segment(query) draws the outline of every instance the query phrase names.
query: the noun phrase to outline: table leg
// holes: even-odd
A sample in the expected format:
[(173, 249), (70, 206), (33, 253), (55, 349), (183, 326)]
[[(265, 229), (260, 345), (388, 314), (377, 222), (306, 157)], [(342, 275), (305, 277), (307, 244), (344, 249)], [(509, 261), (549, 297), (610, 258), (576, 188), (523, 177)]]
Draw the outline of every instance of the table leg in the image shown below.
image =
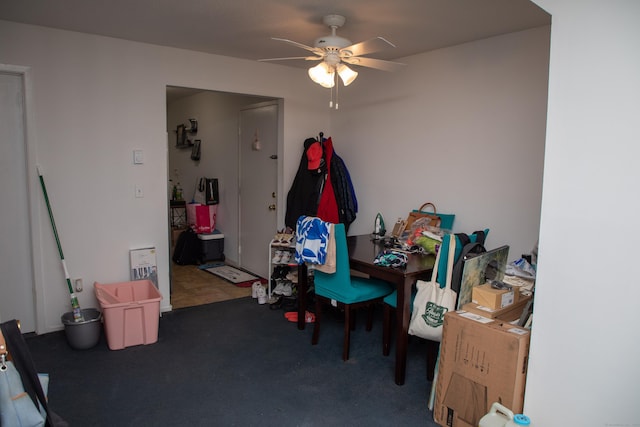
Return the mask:
[(305, 263), (298, 265), (298, 317), (297, 326), (299, 330), (305, 330), (305, 315), (307, 307), (308, 276), (307, 267)]
[(401, 284), (399, 283), (397, 288), (396, 331), (396, 354), (395, 381), (397, 385), (403, 385), (405, 381), (408, 341), (408, 330), (410, 318), (411, 289), (413, 282), (413, 278), (405, 278)]

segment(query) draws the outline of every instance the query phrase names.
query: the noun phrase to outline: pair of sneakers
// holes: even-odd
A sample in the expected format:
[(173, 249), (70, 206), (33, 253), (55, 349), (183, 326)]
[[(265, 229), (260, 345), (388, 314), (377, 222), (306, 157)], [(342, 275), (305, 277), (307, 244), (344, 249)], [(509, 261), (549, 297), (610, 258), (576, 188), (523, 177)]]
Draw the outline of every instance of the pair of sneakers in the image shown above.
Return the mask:
[(282, 230), (277, 233), (274, 238), (273, 243), (274, 245), (279, 246), (290, 246), (293, 241), (295, 236), (292, 232), (287, 232), (286, 230)]
[(288, 264), (291, 260), (291, 252), (289, 251), (284, 250), (284, 251), (277, 250), (274, 255), (272, 259), (272, 263), (275, 264)]
[(252, 284), (252, 298), (257, 299), (258, 304), (262, 305), (267, 303), (267, 292), (265, 286), (259, 281), (257, 281)]
[(292, 285), (290, 281), (276, 280), (277, 284), (275, 288), (274, 288), (272, 292), (277, 295), (290, 296), (291, 296), (293, 292)]

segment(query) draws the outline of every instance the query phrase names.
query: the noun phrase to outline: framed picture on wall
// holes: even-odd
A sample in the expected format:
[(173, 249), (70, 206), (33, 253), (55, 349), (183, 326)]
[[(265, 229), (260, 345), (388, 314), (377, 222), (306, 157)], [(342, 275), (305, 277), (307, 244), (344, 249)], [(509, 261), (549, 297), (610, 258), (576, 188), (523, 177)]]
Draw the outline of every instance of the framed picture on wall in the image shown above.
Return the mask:
[(187, 140), (187, 133), (184, 124), (180, 124), (177, 126), (176, 133), (176, 146), (180, 148), (189, 146), (188, 145)]

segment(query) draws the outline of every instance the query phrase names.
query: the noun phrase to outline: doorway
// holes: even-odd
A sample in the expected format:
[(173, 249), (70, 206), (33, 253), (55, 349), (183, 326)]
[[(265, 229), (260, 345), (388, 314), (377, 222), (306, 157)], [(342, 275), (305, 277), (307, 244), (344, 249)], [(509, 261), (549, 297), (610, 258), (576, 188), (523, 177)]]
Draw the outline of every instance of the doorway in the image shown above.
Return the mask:
[[(224, 235), (224, 251), (225, 263), (236, 267), (245, 268), (240, 252), (240, 230), (244, 227), (240, 212), (240, 196), (239, 192), (240, 178), (239, 126), (240, 112), (250, 106), (260, 105), (264, 103), (279, 103), (277, 99), (248, 95), (179, 87), (167, 86), (167, 132), (168, 138), (167, 197), (170, 198), (172, 185), (179, 182), (183, 190), (184, 198), (187, 203), (192, 201), (199, 181), (202, 177), (218, 179), (219, 193), (219, 202), (217, 206), (216, 229)], [(176, 128), (181, 124), (189, 125), (189, 119), (197, 119), (197, 132), (188, 132), (186, 138), (188, 146), (196, 140), (200, 140), (200, 160), (191, 159), (192, 150), (188, 147), (177, 147)], [(173, 284), (184, 278), (176, 276), (183, 274), (185, 270), (170, 260), (171, 301), (177, 298)], [(266, 260), (269, 238), (261, 255), (263, 270), (268, 268)], [(170, 244), (174, 242), (178, 234), (174, 229), (170, 234)], [(276, 129), (278, 129), (280, 108), (274, 119)], [(277, 158), (273, 162), (274, 175), (277, 179)], [(217, 277), (204, 272), (206, 281)], [(211, 302), (209, 298), (202, 297), (202, 304)], [(282, 144), (280, 140), (275, 140), (276, 149)], [(269, 232), (271, 236), (275, 231), (275, 224)], [(169, 254), (173, 256), (173, 249), (171, 245)]]

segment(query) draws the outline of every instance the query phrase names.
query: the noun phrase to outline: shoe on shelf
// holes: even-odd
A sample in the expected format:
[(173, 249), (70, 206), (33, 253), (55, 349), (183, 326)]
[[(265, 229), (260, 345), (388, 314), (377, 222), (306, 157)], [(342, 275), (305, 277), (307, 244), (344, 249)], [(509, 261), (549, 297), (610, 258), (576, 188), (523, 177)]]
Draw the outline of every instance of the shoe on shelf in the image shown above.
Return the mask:
[(285, 282), (282, 287), (282, 295), (287, 296), (291, 296), (293, 292), (291, 282)]
[(284, 295), (285, 290), (284, 288), (284, 284), (282, 280), (276, 280), (277, 284), (275, 288), (272, 291), (273, 294), (280, 295)]
[(263, 287), (265, 286), (260, 286), (257, 291), (257, 299), (258, 304), (263, 305), (267, 303), (267, 293), (265, 288)]
[(298, 283), (298, 274), (297, 270), (292, 270), (294, 271), (290, 271), (287, 275), (286, 273), (286, 279), (291, 281), (293, 283)]
[(273, 258), (272, 259), (272, 263), (277, 264), (281, 263), (281, 262), (283, 255), (283, 251), (277, 250), (276, 250)]
[(287, 264), (290, 262), (291, 258), (291, 252), (289, 251), (282, 251), (282, 254), (280, 260), (280, 264)]
[(283, 234), (280, 240), (281, 244), (284, 246), (290, 246), (294, 239), (294, 235), (292, 234)]

